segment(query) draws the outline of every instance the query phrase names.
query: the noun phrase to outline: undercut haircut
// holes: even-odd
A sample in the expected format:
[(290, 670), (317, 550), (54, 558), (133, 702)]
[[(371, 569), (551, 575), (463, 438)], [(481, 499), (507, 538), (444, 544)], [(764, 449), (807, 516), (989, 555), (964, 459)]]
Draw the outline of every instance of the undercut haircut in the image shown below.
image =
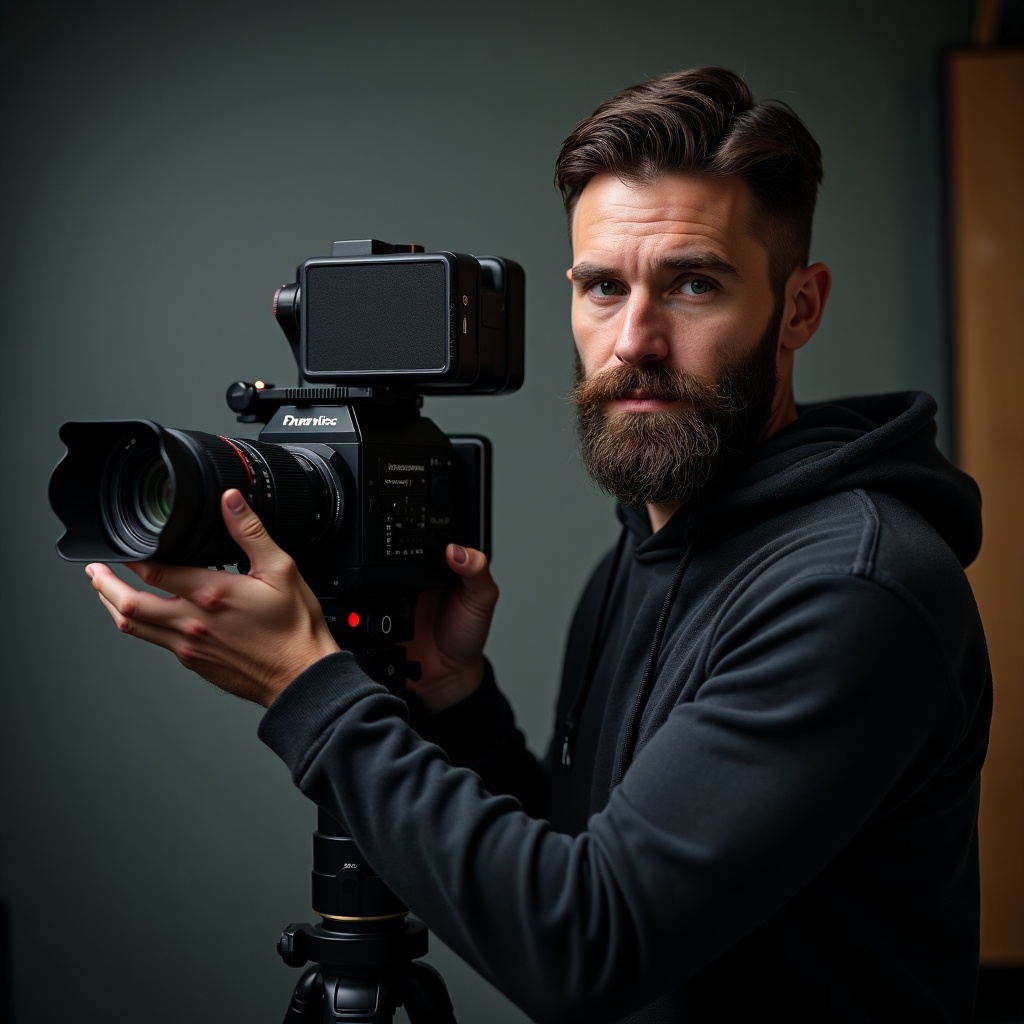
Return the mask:
[(767, 249), (772, 288), (780, 298), (791, 271), (808, 264), (814, 208), (823, 173), (820, 148), (802, 121), (789, 106), (780, 101), (756, 102), (746, 82), (732, 71), (718, 67), (704, 67), (670, 73), (622, 90), (581, 122), (565, 140), (556, 163), (555, 183), (562, 196), (571, 229), (575, 207), (587, 183), (598, 174), (612, 173), (628, 184), (644, 185), (665, 174), (683, 173), (717, 178), (738, 175), (746, 181), (753, 198), (753, 216), (747, 230)]

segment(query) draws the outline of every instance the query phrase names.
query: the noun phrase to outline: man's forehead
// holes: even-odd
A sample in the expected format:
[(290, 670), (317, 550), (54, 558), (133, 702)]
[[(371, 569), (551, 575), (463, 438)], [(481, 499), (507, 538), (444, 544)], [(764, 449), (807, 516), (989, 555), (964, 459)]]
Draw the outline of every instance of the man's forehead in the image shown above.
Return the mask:
[(735, 265), (743, 250), (753, 245), (762, 248), (750, 230), (753, 203), (748, 184), (738, 176), (716, 178), (697, 175), (668, 174), (640, 183), (626, 181), (610, 173), (593, 177), (579, 197), (573, 216), (571, 237), (575, 261), (590, 262), (615, 255), (627, 260), (675, 254), (683, 259), (689, 250), (716, 255), (720, 262)]

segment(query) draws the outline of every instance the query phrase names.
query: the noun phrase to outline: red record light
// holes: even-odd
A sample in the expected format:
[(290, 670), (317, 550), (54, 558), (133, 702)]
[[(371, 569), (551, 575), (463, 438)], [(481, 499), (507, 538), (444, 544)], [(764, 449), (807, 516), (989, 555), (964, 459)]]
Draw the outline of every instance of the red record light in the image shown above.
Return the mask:
[(352, 628), (357, 628), (360, 624), (361, 618), (358, 612), (352, 610), (347, 617), (347, 624)]

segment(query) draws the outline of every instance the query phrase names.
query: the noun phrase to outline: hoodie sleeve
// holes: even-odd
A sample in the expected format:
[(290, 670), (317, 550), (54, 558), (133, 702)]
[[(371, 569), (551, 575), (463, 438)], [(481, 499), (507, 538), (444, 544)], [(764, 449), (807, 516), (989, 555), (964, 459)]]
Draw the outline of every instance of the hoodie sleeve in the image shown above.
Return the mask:
[(524, 735), (516, 726), (512, 708), (495, 683), (492, 667), (488, 661), (481, 685), (469, 697), (450, 707), (437, 712), (412, 713), (410, 721), (418, 735), (443, 749), (449, 761), (455, 766), (468, 768), (480, 776), (489, 792), (514, 796), (526, 812), (535, 817), (544, 817), (547, 813), (549, 793), (548, 779), (542, 766), (527, 748)]
[(286, 762), (303, 794), (346, 823), (358, 846), (387, 883), (437, 935), (537, 1021), (611, 1021), (640, 1008), (735, 944), (821, 872), (890, 801), (903, 800), (945, 761), (964, 729), (963, 708), (956, 707), (947, 684), (952, 669), (929, 621), (901, 595), (872, 581), (848, 575), (805, 578), (779, 588), (757, 614), (726, 623), (697, 700), (679, 705), (640, 751), (603, 811), (591, 818), (588, 829), (572, 839), (524, 812), (515, 798), (489, 793), (476, 773), (455, 765), (407, 724), (405, 704), (363, 675), (348, 654), (335, 655), (310, 668), (279, 697), (261, 722), (260, 735)]

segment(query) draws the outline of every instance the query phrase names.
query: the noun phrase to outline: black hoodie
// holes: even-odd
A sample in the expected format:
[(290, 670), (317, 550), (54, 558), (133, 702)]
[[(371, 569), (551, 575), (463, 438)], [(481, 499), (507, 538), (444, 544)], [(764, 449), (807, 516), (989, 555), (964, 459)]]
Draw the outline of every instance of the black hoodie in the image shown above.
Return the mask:
[(445, 941), (537, 1020), (578, 1021), (969, 1021), (977, 962), (977, 798), (990, 712), (991, 685), (982, 627), (962, 568), (977, 554), (981, 536), (978, 489), (934, 449), (933, 400), (910, 393), (808, 407), (716, 488), (652, 535), (645, 513), (623, 509), (624, 539), (591, 578), (570, 632), (555, 737), (544, 770), (531, 758), (491, 677), (464, 703), (408, 726), (405, 704), (363, 676), (347, 653), (323, 660), (294, 681), (265, 715), (260, 734), (288, 763), (302, 792), (342, 820), (385, 881)]

